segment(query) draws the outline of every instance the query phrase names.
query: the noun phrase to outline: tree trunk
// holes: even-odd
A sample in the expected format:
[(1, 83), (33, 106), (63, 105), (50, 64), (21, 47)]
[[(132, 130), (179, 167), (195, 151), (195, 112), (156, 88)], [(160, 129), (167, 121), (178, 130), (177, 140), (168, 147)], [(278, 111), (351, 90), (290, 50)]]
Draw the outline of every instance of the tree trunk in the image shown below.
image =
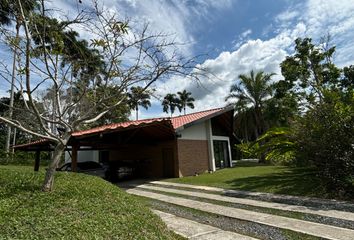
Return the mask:
[(247, 124), (245, 124), (244, 131), (244, 136), (246, 140), (246, 142), (249, 142), (248, 132), (248, 128)]
[[(265, 130), (265, 123), (263, 118), (262, 109), (260, 107), (256, 107), (255, 109), (257, 121), (257, 130), (258, 134), (257, 138), (263, 134), (264, 134)], [(266, 157), (266, 153), (264, 152), (262, 152), (259, 157), (259, 163), (264, 163), (266, 162), (265, 155)], [(260, 141), (259, 144), (260, 146), (264, 145), (264, 140), (262, 141)]]
[(137, 105), (135, 110), (136, 112), (136, 120), (138, 120), (138, 106)]
[(49, 166), (46, 172), (44, 183), (42, 187), (42, 191), (47, 192), (51, 191), (53, 187), (54, 181), (54, 175), (60, 161), (62, 155), (65, 149), (65, 145), (61, 143), (58, 143), (56, 146), (52, 155), (52, 158)]
[(266, 163), (265, 155), (266, 154), (262, 152), (259, 157), (258, 163), (263, 163), (261, 164)]
[(261, 118), (261, 110), (260, 108), (256, 106), (255, 109), (255, 114), (256, 126), (258, 135), (257, 137), (258, 139), (258, 136), (262, 134), (262, 127), (263, 129)]
[[(13, 115), (14, 95), (14, 89), (16, 70), (16, 61), (17, 51), (17, 47), (16, 45), (19, 38), (19, 31), (20, 25), (18, 22), (16, 25), (16, 31), (15, 44), (13, 52), (13, 59), (12, 70), (11, 83), (10, 98), (9, 115), (9, 119), (11, 120)], [(10, 148), (11, 136), (12, 129), (10, 125), (8, 125), (7, 130), (7, 135), (5, 147), (5, 152), (8, 153), (9, 153)]]
[[(13, 139), (12, 146), (15, 146), (16, 144), (17, 132), (17, 128), (14, 128), (13, 135)], [(13, 155), (14, 153), (14, 149), (13, 147), (11, 152), (12, 152)]]
[(7, 128), (7, 133), (5, 147), (5, 153), (8, 155), (9, 154), (10, 146), (11, 135), (12, 129), (10, 125), (8, 125)]

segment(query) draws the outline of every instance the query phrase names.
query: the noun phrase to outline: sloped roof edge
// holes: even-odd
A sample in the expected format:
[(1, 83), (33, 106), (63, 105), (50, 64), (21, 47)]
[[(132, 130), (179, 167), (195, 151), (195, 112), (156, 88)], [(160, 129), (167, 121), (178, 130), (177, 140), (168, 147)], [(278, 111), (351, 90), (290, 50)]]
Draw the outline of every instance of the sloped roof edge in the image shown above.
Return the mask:
[[(138, 120), (134, 121), (130, 121), (119, 123), (115, 123), (94, 128), (80, 131), (72, 133), (72, 137), (82, 137), (95, 134), (119, 131), (125, 129), (130, 129), (136, 127), (141, 127), (148, 126), (161, 123), (165, 123), (171, 126), (171, 130), (178, 131), (182, 130), (187, 127), (212, 118), (216, 116), (220, 115), (226, 112), (233, 110), (233, 106), (227, 106), (223, 108), (217, 108), (188, 114), (174, 117), (164, 118), (155, 118)], [(12, 146), (17, 149), (34, 146), (50, 144), (52, 141), (45, 139), (41, 139), (30, 143)]]

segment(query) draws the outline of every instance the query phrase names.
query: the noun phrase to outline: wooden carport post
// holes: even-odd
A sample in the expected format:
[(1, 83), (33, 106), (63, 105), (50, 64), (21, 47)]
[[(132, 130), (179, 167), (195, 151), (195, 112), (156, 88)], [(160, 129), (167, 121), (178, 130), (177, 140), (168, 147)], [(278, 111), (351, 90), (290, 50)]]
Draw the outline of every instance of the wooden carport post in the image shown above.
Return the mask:
[(35, 154), (35, 158), (34, 171), (39, 171), (40, 159), (40, 150), (37, 150)]
[(78, 148), (79, 148), (77, 144), (73, 144), (72, 147), (72, 154), (71, 159), (72, 157), (71, 166), (72, 172), (77, 172), (77, 156)]

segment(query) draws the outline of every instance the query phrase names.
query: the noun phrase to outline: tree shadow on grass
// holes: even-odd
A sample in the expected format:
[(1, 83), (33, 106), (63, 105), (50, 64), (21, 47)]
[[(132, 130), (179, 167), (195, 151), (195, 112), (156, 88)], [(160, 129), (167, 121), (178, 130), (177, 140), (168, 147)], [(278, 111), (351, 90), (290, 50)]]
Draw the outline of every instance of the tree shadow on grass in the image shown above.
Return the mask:
[(271, 164), (267, 163), (262, 163), (249, 161), (246, 161), (242, 162), (238, 162), (234, 164), (233, 163), (233, 167), (252, 167), (267, 166), (272, 166)]
[(242, 178), (236, 178), (232, 180), (226, 182), (232, 189), (239, 190), (251, 191), (268, 192), (279, 194), (297, 195), (308, 196), (312, 196), (323, 197), (324, 191), (323, 187), (320, 184), (320, 179), (316, 175), (316, 171), (312, 169), (306, 168), (291, 168), (281, 173), (274, 173)]

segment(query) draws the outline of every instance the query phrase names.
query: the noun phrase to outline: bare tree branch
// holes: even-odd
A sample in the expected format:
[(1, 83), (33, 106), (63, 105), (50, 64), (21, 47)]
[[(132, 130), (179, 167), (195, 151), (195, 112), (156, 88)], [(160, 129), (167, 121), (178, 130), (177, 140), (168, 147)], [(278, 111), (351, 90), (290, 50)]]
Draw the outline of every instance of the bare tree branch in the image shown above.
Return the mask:
[(29, 134), (42, 138), (48, 139), (53, 141), (58, 142), (58, 139), (50, 136), (41, 134), (35, 131), (30, 130), (24, 127), (19, 123), (15, 123), (14, 121), (11, 121), (6, 118), (0, 116), (0, 121), (4, 121), (3, 122), (19, 129)]

